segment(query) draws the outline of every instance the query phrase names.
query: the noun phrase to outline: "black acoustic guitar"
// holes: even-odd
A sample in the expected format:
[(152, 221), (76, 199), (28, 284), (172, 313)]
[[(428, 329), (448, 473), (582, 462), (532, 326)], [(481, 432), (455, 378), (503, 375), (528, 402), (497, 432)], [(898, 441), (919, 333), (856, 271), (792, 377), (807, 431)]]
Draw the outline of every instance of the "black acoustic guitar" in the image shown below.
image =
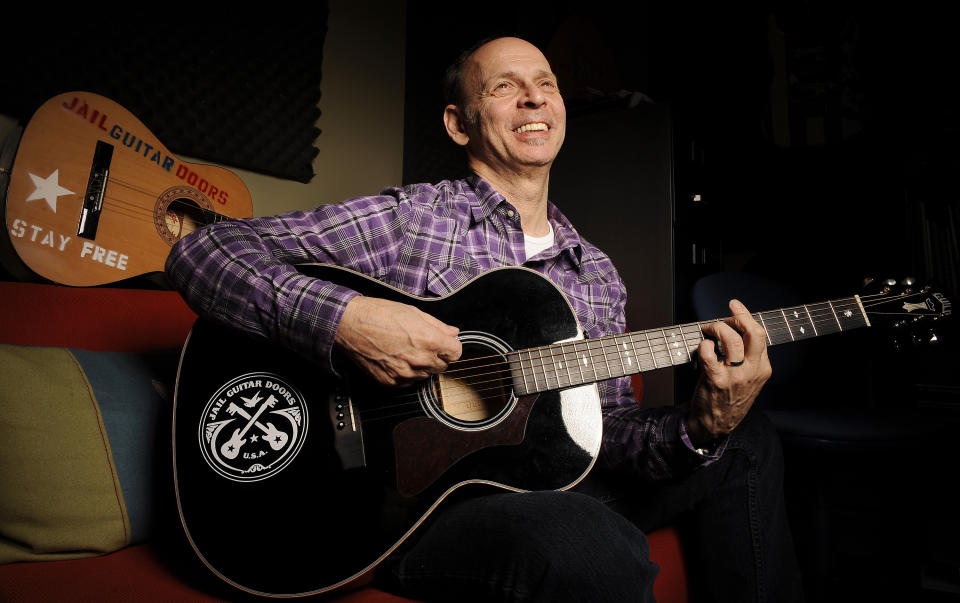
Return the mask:
[[(409, 388), (385, 389), (356, 372), (334, 380), (294, 353), (206, 321), (198, 320), (184, 349), (177, 381), (174, 418), (174, 466), (177, 497), (184, 529), (199, 558), (222, 580), (249, 593), (280, 597), (319, 594), (359, 584), (444, 501), (496, 488), (517, 491), (571, 488), (587, 474), (599, 453), (602, 428), (597, 381), (688, 362), (702, 339), (702, 322), (585, 340), (567, 298), (551, 281), (526, 268), (505, 268), (489, 271), (446, 297), (430, 299), (414, 297), (353, 272), (331, 266), (303, 265), (303, 273), (336, 282), (367, 295), (408, 303), (460, 329), (464, 355), (446, 371)], [(888, 287), (879, 293), (757, 313), (771, 345), (869, 326), (874, 316), (895, 317), (902, 322), (938, 318), (950, 314), (950, 303), (942, 294), (918, 286), (898, 292)]]

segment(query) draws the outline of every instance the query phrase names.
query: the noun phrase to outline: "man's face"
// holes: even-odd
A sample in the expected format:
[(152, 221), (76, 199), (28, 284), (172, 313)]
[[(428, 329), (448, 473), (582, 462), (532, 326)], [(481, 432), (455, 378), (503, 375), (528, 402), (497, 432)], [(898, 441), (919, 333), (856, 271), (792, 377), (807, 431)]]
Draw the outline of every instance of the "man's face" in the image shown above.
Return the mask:
[(488, 43), (476, 51), (465, 68), (463, 85), (469, 113), (474, 119), (464, 126), (469, 139), (465, 146), (471, 160), (480, 162), (495, 170), (516, 170), (552, 164), (563, 142), (565, 131), (565, 109), (556, 80), (545, 57), (535, 46), (517, 38), (502, 38)]

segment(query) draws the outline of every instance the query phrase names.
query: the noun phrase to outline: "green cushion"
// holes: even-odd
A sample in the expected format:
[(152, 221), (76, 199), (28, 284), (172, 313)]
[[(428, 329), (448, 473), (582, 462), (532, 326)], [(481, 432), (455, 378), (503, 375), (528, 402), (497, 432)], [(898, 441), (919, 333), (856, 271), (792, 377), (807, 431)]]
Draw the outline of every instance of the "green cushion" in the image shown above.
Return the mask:
[(0, 562), (77, 558), (110, 552), (148, 537), (157, 487), (156, 466), (169, 452), (169, 401), (156, 386), (161, 382), (169, 385), (173, 371), (167, 366), (158, 366), (150, 356), (110, 352), (95, 352), (48, 347), (26, 347), (0, 344), (0, 491)]

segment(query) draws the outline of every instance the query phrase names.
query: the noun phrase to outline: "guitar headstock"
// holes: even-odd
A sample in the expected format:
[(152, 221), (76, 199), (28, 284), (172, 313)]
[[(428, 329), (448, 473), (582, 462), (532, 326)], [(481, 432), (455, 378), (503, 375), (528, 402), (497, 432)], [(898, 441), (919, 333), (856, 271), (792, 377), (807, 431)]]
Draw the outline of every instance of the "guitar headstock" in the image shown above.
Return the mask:
[(865, 292), (859, 296), (872, 325), (885, 326), (903, 332), (895, 340), (895, 347), (902, 348), (906, 342), (913, 346), (939, 343), (939, 337), (935, 329), (936, 323), (952, 314), (951, 301), (940, 291), (932, 285), (919, 284), (913, 278), (906, 278), (899, 281), (892, 279), (868, 281)]

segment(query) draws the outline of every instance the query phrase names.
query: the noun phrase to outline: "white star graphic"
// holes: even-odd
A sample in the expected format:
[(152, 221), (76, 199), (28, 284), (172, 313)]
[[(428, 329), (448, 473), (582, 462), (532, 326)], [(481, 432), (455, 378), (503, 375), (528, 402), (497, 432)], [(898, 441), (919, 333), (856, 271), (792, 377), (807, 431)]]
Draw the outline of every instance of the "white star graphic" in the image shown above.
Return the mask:
[(51, 175), (46, 178), (42, 178), (32, 173), (28, 173), (36, 188), (25, 201), (30, 201), (42, 199), (47, 202), (52, 211), (57, 212), (57, 197), (75, 193), (59, 185), (58, 178), (58, 168)]

